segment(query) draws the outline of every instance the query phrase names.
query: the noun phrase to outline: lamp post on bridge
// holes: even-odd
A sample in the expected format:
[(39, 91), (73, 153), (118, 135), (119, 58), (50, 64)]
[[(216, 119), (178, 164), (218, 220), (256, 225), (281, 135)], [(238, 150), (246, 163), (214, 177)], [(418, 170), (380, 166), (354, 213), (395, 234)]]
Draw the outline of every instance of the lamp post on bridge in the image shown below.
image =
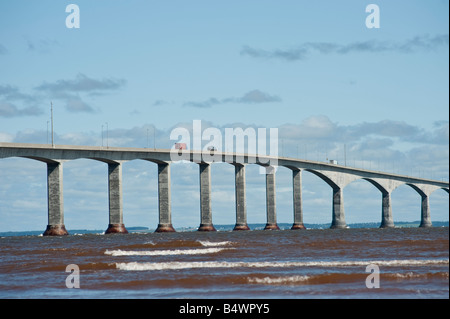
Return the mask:
[(109, 132), (108, 126), (108, 122), (104, 123), (106, 124), (106, 146), (108, 149), (109, 145), (109, 134), (108, 130)]
[(51, 133), (52, 149), (54, 146), (54, 131), (53, 126), (54, 128), (53, 123), (53, 105), (51, 101)]

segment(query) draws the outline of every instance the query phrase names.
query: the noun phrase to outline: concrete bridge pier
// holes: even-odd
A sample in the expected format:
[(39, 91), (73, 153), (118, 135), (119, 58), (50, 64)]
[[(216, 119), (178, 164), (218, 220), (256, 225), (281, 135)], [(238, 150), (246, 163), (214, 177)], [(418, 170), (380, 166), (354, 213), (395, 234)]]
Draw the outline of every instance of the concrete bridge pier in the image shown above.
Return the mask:
[(382, 191), (382, 219), (381, 223), (380, 228), (393, 228), (394, 224), (392, 215), (391, 198), (391, 193), (387, 191)]
[(279, 230), (279, 226), (277, 225), (276, 214), (276, 193), (275, 172), (275, 168), (270, 166), (266, 168), (266, 201), (267, 221), (264, 230)]
[(63, 173), (62, 162), (47, 162), (47, 180), (48, 202), (48, 224), (43, 234), (45, 236), (55, 236), (68, 235), (67, 231), (64, 224), (64, 216), (63, 193)]
[(430, 215), (429, 202), (429, 198), (427, 194), (422, 194), (421, 197), (421, 222), (419, 226), (420, 227), (432, 227), (431, 219)]
[(333, 188), (333, 197), (332, 218), (332, 223), (330, 228), (334, 229), (338, 228), (347, 228), (347, 226), (345, 220), (344, 204), (343, 197), (343, 188), (336, 186), (334, 187)]
[(216, 231), (212, 223), (211, 195), (211, 186), (210, 163), (199, 163), (200, 187), (200, 213), (201, 221), (199, 226), (198, 231)]
[(109, 224), (105, 234), (116, 233), (128, 233), (123, 223), (123, 210), (122, 187), (122, 164), (119, 162), (115, 162), (113, 163), (108, 163), (108, 186), (109, 208)]
[(159, 223), (157, 228), (154, 232), (175, 232), (171, 222), (171, 196), (170, 173), (170, 163), (158, 163), (158, 191), (159, 213)]
[(235, 195), (236, 217), (236, 222), (235, 226), (233, 230), (235, 231), (240, 230), (250, 230), (247, 224), (246, 198), (245, 173), (245, 166), (243, 165), (235, 164)]
[(292, 169), (293, 179), (293, 196), (294, 222), (292, 227), (291, 228), (292, 230), (299, 229), (305, 229), (303, 222), (302, 200), (301, 179), (301, 170), (297, 169), (293, 170)]

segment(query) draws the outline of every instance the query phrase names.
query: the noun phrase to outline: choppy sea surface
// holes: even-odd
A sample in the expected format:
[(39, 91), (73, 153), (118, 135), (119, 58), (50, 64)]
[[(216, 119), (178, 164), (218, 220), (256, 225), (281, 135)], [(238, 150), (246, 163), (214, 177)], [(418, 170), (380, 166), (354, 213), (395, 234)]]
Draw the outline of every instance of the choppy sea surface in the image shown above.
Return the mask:
[(289, 299), (298, 298), (398, 298), (449, 299), (449, 227), (420, 228), (409, 227), (390, 229), (368, 228), (287, 230), (273, 231), (256, 230), (248, 231), (186, 232), (166, 233), (140, 232), (127, 234), (77, 233), (61, 237), (45, 237), (37, 235), (0, 237), (0, 298), (89, 298), (116, 299), (139, 298), (164, 299), (183, 298), (214, 299), (253, 298)]

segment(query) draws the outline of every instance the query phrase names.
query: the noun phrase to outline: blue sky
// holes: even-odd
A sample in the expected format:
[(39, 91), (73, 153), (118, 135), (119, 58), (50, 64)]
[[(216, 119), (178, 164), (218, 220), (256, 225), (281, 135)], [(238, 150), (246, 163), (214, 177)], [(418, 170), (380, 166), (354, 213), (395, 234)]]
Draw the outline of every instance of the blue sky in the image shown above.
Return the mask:
[[(169, 148), (173, 142), (169, 138), (172, 129), (199, 120), (207, 127), (253, 127), (278, 128), (282, 155), (318, 160), (335, 158), (342, 162), (345, 144), (348, 165), (432, 178), (448, 180), (449, 98), (448, 1), (192, 1), (1, 1), (0, 6), (0, 142), (47, 143), (51, 100), (54, 107), (55, 144), (100, 145), (108, 122), (108, 145)], [(9, 159), (0, 161), (0, 189), (0, 230), (19, 229), (44, 229), (46, 224), (45, 165), (30, 160)], [(104, 163), (80, 160), (64, 164), (65, 211), (67, 228), (84, 228), (86, 211), (95, 217), (90, 227), (104, 228), (107, 224), (106, 179)], [(155, 227), (156, 218), (155, 167), (134, 161), (124, 165), (125, 224)], [(173, 220), (176, 227), (198, 225), (197, 167), (193, 164), (180, 169), (183, 179), (172, 181), (182, 186), (173, 188)], [(360, 180), (349, 185), (345, 195), (347, 222), (378, 221), (381, 202), (378, 190)], [(305, 222), (330, 222), (331, 208), (330, 191), (323, 181), (304, 173)], [(215, 185), (214, 223), (234, 223), (234, 213), (232, 167), (217, 165), (213, 178)], [(393, 220), (418, 220), (419, 195), (405, 185), (392, 194), (398, 202)], [(263, 184), (250, 168), (246, 182), (262, 192), (249, 195), (249, 222), (265, 222)], [(292, 222), (289, 171), (280, 170), (277, 204), (280, 222)], [(448, 220), (448, 194), (438, 190), (432, 195), (432, 220)], [(372, 2), (380, 7), (380, 29), (367, 29), (365, 8)], [(67, 29), (65, 7), (73, 2), (80, 7), (80, 28)], [(148, 198), (137, 190), (147, 189)], [(31, 197), (23, 203), (24, 194)]]

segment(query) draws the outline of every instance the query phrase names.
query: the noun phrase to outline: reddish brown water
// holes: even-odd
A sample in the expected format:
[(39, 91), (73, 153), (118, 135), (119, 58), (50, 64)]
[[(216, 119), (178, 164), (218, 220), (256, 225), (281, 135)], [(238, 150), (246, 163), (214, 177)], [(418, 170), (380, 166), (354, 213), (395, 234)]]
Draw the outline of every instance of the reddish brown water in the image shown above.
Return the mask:
[[(448, 227), (427, 228), (304, 230), (217, 232), (138, 233), (123, 235), (86, 234), (61, 237), (15, 236), (0, 238), (0, 298), (283, 298), (449, 298), (449, 234)], [(73, 273), (65, 271), (68, 264), (76, 264), (79, 268), (80, 289), (70, 289), (66, 287), (66, 278)], [(379, 268), (379, 288), (368, 288), (365, 283), (369, 276), (376, 276), (365, 268), (372, 263)]]

